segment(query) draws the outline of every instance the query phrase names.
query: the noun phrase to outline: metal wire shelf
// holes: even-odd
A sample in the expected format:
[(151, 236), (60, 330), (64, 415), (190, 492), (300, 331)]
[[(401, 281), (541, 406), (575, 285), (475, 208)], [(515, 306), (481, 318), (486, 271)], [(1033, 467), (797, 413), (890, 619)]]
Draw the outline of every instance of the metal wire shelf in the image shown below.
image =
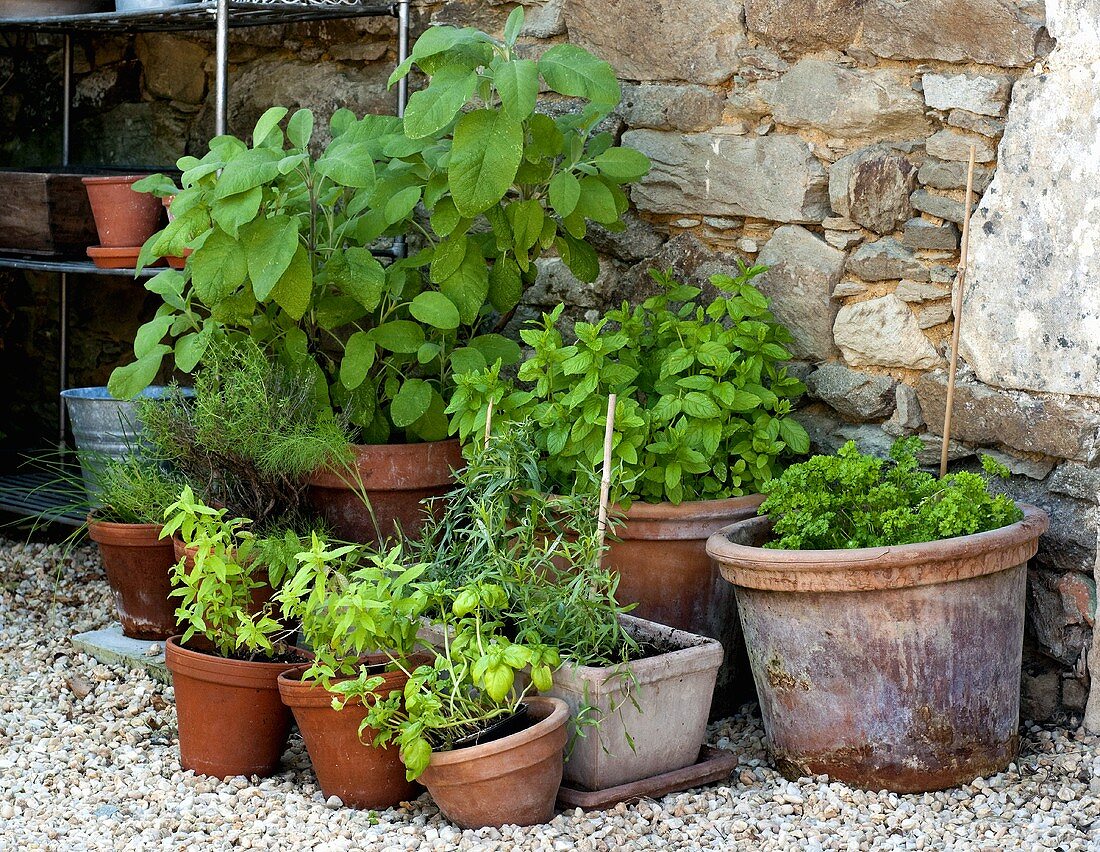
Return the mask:
[[(36, 18), (0, 19), (0, 30), (29, 30), (48, 33), (100, 32), (132, 33), (215, 29), (217, 5), (211, 1), (182, 5), (153, 11), (111, 12)], [(295, 2), (291, 0), (268, 2), (261, 0), (230, 0), (228, 22), (230, 28), (285, 24), (318, 20), (376, 16), (397, 16), (396, 7), (393, 3), (349, 2), (326, 0), (322, 2)]]
[[(0, 268), (14, 268), (28, 271), (102, 275), (135, 278), (135, 269), (107, 269), (99, 268), (89, 261), (68, 260), (53, 258), (31, 258), (0, 254)], [(138, 276), (144, 278), (151, 277), (162, 271), (165, 267), (154, 267), (143, 270)]]
[(72, 509), (86, 499), (83, 493), (56, 481), (56, 477), (46, 473), (17, 473), (0, 476), (0, 509), (25, 517), (76, 527), (82, 526), (85, 521), (85, 513)]

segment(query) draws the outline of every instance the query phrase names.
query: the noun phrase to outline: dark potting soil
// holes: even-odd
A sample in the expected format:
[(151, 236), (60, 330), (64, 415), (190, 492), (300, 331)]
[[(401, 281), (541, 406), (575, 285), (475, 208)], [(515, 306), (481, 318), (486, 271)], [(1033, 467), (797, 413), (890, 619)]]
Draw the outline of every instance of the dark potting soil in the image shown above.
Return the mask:
[(502, 739), (507, 736), (520, 732), (531, 725), (528, 719), (528, 705), (520, 704), (515, 712), (489, 723), (476, 732), (456, 740), (451, 749), (466, 748)]
[(204, 647), (190, 643), (182, 646), (188, 650), (216, 657), (242, 662), (253, 662), (272, 663), (296, 665), (311, 662), (311, 656), (296, 647), (284, 647), (282, 651), (276, 646), (277, 653), (272, 655), (264, 654), (252, 654), (236, 652), (224, 656), (212, 650), (209, 646)]

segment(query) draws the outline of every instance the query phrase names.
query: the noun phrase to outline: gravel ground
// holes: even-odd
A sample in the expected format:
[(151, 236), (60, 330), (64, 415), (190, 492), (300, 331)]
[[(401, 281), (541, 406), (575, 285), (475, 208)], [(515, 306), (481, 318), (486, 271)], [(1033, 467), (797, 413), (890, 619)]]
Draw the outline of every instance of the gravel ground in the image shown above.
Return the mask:
[(587, 815), (579, 811), (560, 814), (549, 826), (461, 831), (442, 818), (426, 796), (402, 808), (376, 814), (328, 807), (317, 787), (300, 740), (292, 742), (283, 774), (256, 783), (240, 777), (223, 783), (179, 770), (171, 688), (72, 652), (69, 637), (112, 620), (109, 594), (95, 550), (83, 547), (64, 559), (58, 545), (0, 543), (0, 850), (306, 850), (500, 849), (561, 850), (676, 849), (831, 850), (924, 849), (931, 850), (1100, 850), (1100, 739), (1069, 730), (1028, 725), (1021, 760), (1005, 773), (963, 789), (921, 796), (861, 792), (819, 778), (788, 782), (768, 767), (759, 717), (753, 708), (710, 729), (711, 742), (742, 755), (729, 783)]

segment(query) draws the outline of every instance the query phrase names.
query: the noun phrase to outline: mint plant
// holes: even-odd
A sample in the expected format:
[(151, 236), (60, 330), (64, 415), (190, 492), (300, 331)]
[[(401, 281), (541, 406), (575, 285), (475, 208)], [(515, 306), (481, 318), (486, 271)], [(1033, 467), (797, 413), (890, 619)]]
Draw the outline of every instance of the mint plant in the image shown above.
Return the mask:
[(494, 432), (526, 419), (534, 423), (547, 486), (570, 494), (580, 471), (592, 471), (602, 462), (607, 395), (618, 394), (613, 451), (613, 499), (628, 504), (633, 498), (650, 502), (719, 499), (755, 492), (780, 471), (783, 457), (806, 452), (810, 444), (805, 430), (789, 415), (804, 386), (781, 366), (789, 357), (790, 334), (770, 313), (767, 300), (750, 282), (765, 269), (741, 265), (736, 276), (717, 275), (710, 278), (720, 295), (708, 304), (699, 304), (700, 289), (677, 283), (669, 273), (651, 273), (663, 290), (635, 308), (625, 304), (594, 323), (575, 324), (576, 343), (566, 344), (560, 325), (563, 305), (520, 333), (532, 352), (519, 368), (517, 384), (501, 378), (499, 366), (459, 377), (448, 411), (452, 429), (466, 441), (483, 430), (489, 401), (495, 405)]
[[(848, 442), (832, 456), (818, 455), (788, 468), (780, 477), (762, 486), (767, 498), (759, 511), (775, 519), (775, 539), (764, 546), (788, 550), (841, 549), (909, 544), (939, 540), (997, 529), (1022, 519), (1022, 512), (1008, 496), (990, 494), (986, 477), (969, 471), (949, 474), (942, 479), (920, 469), (917, 454), (923, 448), (919, 436), (897, 440), (890, 451), (891, 462), (859, 452), (854, 442)], [(986, 475), (1007, 478), (1008, 469), (988, 457), (981, 458)]]

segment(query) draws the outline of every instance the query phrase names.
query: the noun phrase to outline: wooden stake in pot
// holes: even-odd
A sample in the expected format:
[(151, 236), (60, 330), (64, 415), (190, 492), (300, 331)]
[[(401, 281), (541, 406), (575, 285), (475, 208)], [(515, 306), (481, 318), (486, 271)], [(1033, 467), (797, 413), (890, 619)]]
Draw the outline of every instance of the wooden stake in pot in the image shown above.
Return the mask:
[(484, 444), (486, 448), (489, 442), (491, 431), (491, 427), (494, 408), (494, 401), (490, 398), (487, 408), (484, 435)]
[(609, 494), (611, 479), (611, 464), (615, 411), (617, 399), (617, 395), (612, 393), (609, 397), (605, 429), (603, 464), (602, 469), (598, 521), (598, 547), (601, 552), (605, 541), (607, 527)]
[(972, 208), (973, 179), (975, 166), (975, 146), (971, 144), (970, 149), (967, 175), (965, 212), (963, 224), (961, 252), (953, 301), (953, 328), (951, 342), (951, 351), (941, 451), (940, 474), (941, 478), (947, 474), (950, 434), (956, 381), (958, 355), (961, 327), (961, 314), (963, 304), (969, 242), (969, 226)]

